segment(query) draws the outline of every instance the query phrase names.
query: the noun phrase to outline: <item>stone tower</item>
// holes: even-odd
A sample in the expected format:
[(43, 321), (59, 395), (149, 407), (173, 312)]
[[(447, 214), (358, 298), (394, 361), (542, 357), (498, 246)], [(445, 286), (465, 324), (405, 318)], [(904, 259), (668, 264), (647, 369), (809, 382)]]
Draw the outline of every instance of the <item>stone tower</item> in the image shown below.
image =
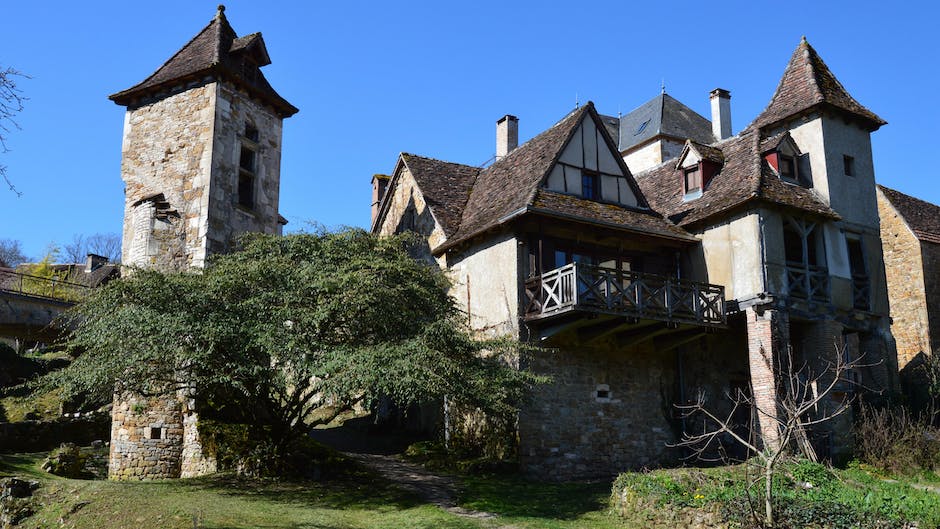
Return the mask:
[(125, 187), (125, 207), (122, 262), (127, 265), (181, 270), (204, 265), (209, 254), (228, 251), (235, 236), (247, 232), (279, 233), (285, 221), (278, 213), (282, 120), (298, 110), (280, 96), (266, 80), (260, 68), (271, 63), (261, 33), (238, 37), (225, 17), (222, 5), (213, 20), (154, 73), (136, 86), (109, 96), (115, 103), (127, 107), (124, 126), (121, 169)]
[[(127, 107), (123, 135), (121, 172), (125, 185), (125, 208), (122, 257), (124, 265), (178, 271), (205, 266), (209, 254), (229, 251), (236, 236), (246, 232), (280, 233), (285, 220), (278, 214), (282, 120), (298, 111), (272, 88), (259, 69), (271, 63), (260, 32), (238, 37), (224, 15), (223, 5), (211, 22), (150, 76), (133, 87), (110, 96), (115, 103)], [(113, 407), (109, 477), (113, 479), (151, 479), (189, 477), (213, 471), (216, 463), (202, 453), (193, 394), (179, 394), (157, 398), (130, 394), (116, 394)]]

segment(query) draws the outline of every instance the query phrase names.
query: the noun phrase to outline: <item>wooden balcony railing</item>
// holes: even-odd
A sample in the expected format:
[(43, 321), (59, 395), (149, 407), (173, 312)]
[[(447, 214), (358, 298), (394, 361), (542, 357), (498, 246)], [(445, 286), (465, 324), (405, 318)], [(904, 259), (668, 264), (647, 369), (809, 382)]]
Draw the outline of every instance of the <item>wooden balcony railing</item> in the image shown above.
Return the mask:
[(870, 310), (871, 286), (870, 280), (867, 274), (853, 274), (852, 278), (853, 292), (853, 306), (855, 309), (866, 310), (864, 311)]
[(722, 326), (726, 324), (726, 316), (724, 304), (724, 287), (720, 286), (642, 273), (572, 263), (527, 280), (525, 284), (526, 298), (525, 318), (531, 321), (570, 311), (577, 310), (680, 323), (687, 323), (710, 326)]
[(91, 288), (85, 285), (56, 278), (51, 278), (20, 273), (9, 270), (0, 269), (0, 290), (36, 297), (71, 302), (76, 302), (85, 298), (90, 293)]
[(829, 273), (825, 267), (811, 266), (807, 267), (801, 264), (787, 262), (786, 271), (787, 282), (789, 295), (796, 298), (822, 302), (828, 302), (830, 298)]

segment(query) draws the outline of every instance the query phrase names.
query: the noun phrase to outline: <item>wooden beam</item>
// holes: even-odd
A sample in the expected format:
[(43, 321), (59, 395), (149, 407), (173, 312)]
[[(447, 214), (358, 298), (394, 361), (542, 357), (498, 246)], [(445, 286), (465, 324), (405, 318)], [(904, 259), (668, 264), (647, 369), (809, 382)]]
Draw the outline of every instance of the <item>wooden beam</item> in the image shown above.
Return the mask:
[(705, 330), (700, 328), (695, 328), (686, 330), (678, 331), (669, 335), (656, 338), (654, 343), (657, 350), (664, 352), (672, 350), (682, 345), (696, 340), (705, 335)]

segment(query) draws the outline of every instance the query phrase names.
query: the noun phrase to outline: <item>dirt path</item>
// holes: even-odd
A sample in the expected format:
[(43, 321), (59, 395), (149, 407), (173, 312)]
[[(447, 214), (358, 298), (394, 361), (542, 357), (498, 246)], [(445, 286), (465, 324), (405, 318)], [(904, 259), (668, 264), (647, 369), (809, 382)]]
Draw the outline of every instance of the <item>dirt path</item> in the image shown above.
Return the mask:
[(401, 488), (416, 495), (423, 500), (446, 511), (459, 516), (478, 519), (496, 519), (496, 514), (471, 510), (460, 507), (457, 502), (457, 482), (452, 478), (431, 473), (419, 465), (404, 461), (396, 455), (387, 455), (356, 453), (345, 453), (351, 458), (374, 470), (379, 474)]

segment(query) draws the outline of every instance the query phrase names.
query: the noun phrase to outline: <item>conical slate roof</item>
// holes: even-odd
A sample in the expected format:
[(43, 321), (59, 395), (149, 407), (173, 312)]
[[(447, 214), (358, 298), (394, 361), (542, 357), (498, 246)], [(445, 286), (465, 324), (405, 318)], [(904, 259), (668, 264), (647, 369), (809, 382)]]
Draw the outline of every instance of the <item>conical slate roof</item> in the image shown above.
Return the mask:
[(224, 7), (220, 6), (219, 11), (212, 21), (150, 76), (140, 83), (128, 89), (109, 96), (115, 103), (125, 106), (134, 105), (139, 101), (176, 86), (208, 77), (218, 80), (222, 79), (234, 83), (273, 108), (283, 117), (289, 117), (299, 110), (281, 97), (270, 85), (259, 68), (271, 63), (260, 33), (238, 37), (224, 16)]
[(855, 100), (836, 78), (815, 50), (804, 37), (791, 57), (775, 93), (766, 109), (753, 121), (752, 126), (763, 128), (818, 105), (829, 105), (854, 116), (861, 120), (869, 130), (873, 131), (887, 123), (878, 116)]

